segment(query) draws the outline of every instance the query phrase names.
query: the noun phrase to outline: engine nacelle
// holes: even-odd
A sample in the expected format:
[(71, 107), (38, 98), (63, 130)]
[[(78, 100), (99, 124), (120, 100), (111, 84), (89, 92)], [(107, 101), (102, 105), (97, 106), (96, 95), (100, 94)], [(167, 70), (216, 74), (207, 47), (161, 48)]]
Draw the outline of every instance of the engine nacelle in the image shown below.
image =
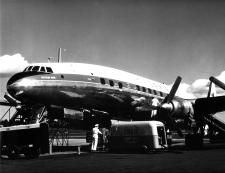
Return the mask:
[(192, 102), (187, 100), (183, 100), (177, 101), (179, 100), (173, 100), (171, 104), (172, 106), (171, 116), (175, 118), (185, 118), (189, 116), (194, 114), (194, 111)]

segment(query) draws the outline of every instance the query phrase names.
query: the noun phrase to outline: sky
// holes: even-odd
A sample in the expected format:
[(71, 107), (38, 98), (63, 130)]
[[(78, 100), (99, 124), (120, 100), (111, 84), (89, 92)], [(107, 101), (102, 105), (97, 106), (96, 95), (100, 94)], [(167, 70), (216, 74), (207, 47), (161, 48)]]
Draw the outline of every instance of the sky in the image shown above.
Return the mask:
[[(17, 65), (21, 63), (46, 62), (48, 57), (57, 57), (57, 52), (59, 47), (63, 48), (62, 55), (62, 61), (67, 62), (79, 62), (90, 63), (108, 66), (123, 70), (167, 84), (171, 84), (179, 74), (183, 78), (182, 82), (186, 84), (186, 87), (195, 83), (197, 79), (207, 79), (211, 76), (219, 76), (225, 69), (225, 1), (185, 0), (72, 0), (0, 0), (0, 70), (8, 66), (3, 59), (10, 60), (9, 56), (18, 57), (13, 60)], [(5, 91), (5, 84), (9, 75), (0, 74), (1, 96)], [(22, 68), (22, 64), (18, 67)]]

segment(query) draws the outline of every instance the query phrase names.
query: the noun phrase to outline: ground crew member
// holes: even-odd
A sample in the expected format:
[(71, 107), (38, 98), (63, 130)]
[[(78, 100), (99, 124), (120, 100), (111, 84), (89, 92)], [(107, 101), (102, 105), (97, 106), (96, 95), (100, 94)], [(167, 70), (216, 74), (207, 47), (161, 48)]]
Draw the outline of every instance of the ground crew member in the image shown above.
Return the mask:
[[(153, 98), (152, 101), (152, 105), (154, 108), (158, 108), (156, 107), (159, 106), (159, 100), (157, 98)], [(151, 117), (155, 117), (157, 114), (157, 109), (153, 109), (152, 112)]]
[(98, 134), (102, 134), (98, 127), (100, 126), (97, 124), (96, 124), (94, 128), (92, 130), (92, 138), (93, 138), (92, 142), (91, 151), (96, 151), (98, 143)]

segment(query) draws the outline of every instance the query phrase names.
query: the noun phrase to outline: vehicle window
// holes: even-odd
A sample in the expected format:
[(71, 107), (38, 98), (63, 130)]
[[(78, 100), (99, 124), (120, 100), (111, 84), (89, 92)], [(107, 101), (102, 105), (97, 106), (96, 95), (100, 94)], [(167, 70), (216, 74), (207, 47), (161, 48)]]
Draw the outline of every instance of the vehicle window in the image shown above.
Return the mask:
[(155, 95), (158, 95), (156, 90), (153, 90)]
[(53, 73), (52, 69), (50, 67), (46, 67), (47, 72), (52, 73)]
[(105, 79), (104, 78), (100, 78), (101, 85), (102, 83), (104, 86), (105, 82)]
[(109, 82), (110, 86), (114, 86), (114, 82), (111, 80), (109, 80)]
[(120, 82), (118, 82), (118, 85), (120, 89), (123, 87), (122, 83)]
[(32, 69), (32, 71), (38, 71), (40, 67), (41, 66), (34, 66)]
[(40, 70), (41, 72), (45, 72), (45, 67), (41, 66)]

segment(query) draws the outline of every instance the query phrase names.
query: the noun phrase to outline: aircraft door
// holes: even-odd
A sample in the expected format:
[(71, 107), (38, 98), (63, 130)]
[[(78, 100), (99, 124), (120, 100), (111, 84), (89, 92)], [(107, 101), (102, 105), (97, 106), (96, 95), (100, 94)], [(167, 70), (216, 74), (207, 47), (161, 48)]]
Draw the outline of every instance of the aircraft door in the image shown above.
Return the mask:
[(158, 139), (159, 141), (158, 140), (159, 144), (159, 145), (163, 146), (167, 145), (166, 138), (165, 128), (162, 126), (157, 126)]

